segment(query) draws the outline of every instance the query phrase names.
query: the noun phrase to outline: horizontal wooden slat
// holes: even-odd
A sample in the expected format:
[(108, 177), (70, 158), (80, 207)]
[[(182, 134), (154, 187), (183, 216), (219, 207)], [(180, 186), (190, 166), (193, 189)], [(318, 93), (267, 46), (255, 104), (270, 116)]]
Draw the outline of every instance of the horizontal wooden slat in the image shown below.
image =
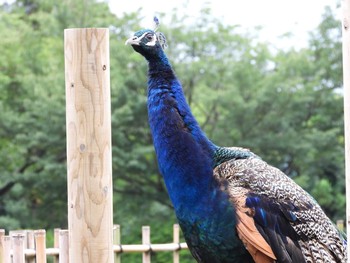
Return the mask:
[[(141, 244), (129, 245), (114, 245), (113, 247), (113, 251), (117, 253), (124, 252), (148, 252), (152, 251), (157, 252), (166, 251), (170, 251), (170, 252), (179, 250), (184, 249), (188, 249), (188, 247), (186, 243), (168, 243), (166, 244), (155, 244), (145, 245)], [(46, 248), (46, 255), (51, 256), (55, 256), (59, 255), (59, 248)], [(25, 249), (24, 252), (26, 257), (34, 257), (36, 253), (34, 249)], [(12, 254), (12, 249), (11, 251), (11, 256)]]
[[(59, 255), (59, 249), (57, 248), (46, 248), (46, 255), (51, 256), (55, 256)], [(35, 249), (25, 249), (25, 251), (24, 252), (26, 257), (33, 257), (37, 254), (36, 253)], [(11, 252), (12, 254), (12, 251)]]
[(166, 244), (155, 244), (145, 245), (141, 244), (133, 245), (114, 245), (113, 248), (114, 252), (143, 252), (156, 251), (154, 252), (161, 251), (174, 251), (182, 249), (188, 249), (188, 247), (186, 243), (178, 243), (180, 244), (173, 243), (170, 243)]

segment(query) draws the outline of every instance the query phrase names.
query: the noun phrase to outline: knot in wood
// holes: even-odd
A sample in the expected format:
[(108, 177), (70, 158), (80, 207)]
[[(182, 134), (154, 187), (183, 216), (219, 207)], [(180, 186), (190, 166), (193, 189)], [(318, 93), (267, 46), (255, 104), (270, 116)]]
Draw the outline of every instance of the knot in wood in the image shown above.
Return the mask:
[(346, 18), (343, 19), (343, 24), (344, 30), (348, 30), (349, 28), (349, 20)]
[(80, 147), (79, 147), (81, 152), (84, 152), (86, 148), (85, 144), (81, 144)]

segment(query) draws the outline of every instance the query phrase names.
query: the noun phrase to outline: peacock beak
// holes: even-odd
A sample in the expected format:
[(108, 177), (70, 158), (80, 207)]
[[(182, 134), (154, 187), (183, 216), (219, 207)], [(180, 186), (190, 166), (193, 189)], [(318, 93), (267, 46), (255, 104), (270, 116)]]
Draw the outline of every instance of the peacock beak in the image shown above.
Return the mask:
[(138, 36), (134, 36), (132, 37), (127, 40), (126, 39), (125, 45), (140, 45), (140, 38), (136, 37)]

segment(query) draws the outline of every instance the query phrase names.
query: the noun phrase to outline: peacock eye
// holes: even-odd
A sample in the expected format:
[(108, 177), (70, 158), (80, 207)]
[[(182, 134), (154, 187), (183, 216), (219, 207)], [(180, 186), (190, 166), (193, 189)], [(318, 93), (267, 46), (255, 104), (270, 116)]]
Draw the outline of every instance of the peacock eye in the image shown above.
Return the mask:
[(153, 35), (151, 34), (147, 34), (146, 37), (146, 39), (151, 41), (153, 39)]

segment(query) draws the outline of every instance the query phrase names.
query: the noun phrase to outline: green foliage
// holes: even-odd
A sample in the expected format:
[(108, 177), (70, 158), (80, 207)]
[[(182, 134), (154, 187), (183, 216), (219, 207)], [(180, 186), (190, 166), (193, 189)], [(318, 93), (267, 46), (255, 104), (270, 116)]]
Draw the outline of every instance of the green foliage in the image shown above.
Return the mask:
[[(140, 18), (136, 13), (117, 17), (109, 12), (107, 3), (92, 0), (78, 1), (21, 0), (0, 10), (0, 30), (2, 37), (0, 59), (0, 229), (67, 227), (66, 164), (63, 29), (70, 27), (110, 27), (113, 153), (114, 221), (122, 226), (122, 243), (141, 243), (141, 225), (151, 225), (152, 242), (166, 243), (172, 241), (172, 225), (176, 220), (160, 174), (158, 170), (147, 120), (146, 101), (146, 78), (147, 66), (143, 58), (124, 45), (125, 39), (134, 31), (139, 30)], [(270, 163), (280, 168), (311, 193), (333, 219), (345, 218), (343, 130), (341, 79), (342, 72), (339, 21), (334, 19), (333, 11), (326, 8), (321, 25), (310, 35), (309, 47), (300, 49), (276, 50), (267, 43), (259, 43), (258, 32), (246, 33), (235, 26), (224, 25), (218, 20), (212, 17), (208, 9), (202, 10), (202, 17), (194, 22), (188, 17), (180, 16), (175, 12), (169, 16), (172, 22), (161, 27), (169, 42), (167, 53), (184, 87), (186, 95), (195, 115), (209, 137), (219, 145), (248, 147)], [(159, 253), (152, 256), (155, 262), (169, 262), (172, 253)], [(127, 262), (138, 262), (141, 255), (122, 255)], [(192, 262), (188, 253), (184, 252), (184, 262)]]

